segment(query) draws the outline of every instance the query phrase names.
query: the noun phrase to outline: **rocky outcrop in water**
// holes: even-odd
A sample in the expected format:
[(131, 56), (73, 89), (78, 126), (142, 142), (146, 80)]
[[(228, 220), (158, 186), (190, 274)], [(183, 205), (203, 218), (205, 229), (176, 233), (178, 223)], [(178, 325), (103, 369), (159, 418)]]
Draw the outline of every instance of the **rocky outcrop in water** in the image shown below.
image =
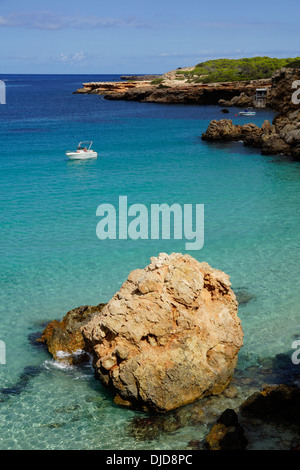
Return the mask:
[(228, 119), (223, 119), (219, 121), (215, 120), (211, 121), (206, 132), (202, 134), (202, 139), (209, 141), (236, 141), (243, 140), (244, 142), (248, 142), (248, 145), (253, 147), (260, 146), (261, 137), (263, 133), (269, 132), (268, 120), (266, 121), (261, 128), (252, 123), (247, 124), (243, 125), (237, 125), (233, 124), (232, 120)]
[(69, 311), (61, 321), (55, 320), (50, 322), (43, 331), (41, 338), (36, 340), (45, 344), (55, 360), (64, 362), (71, 365), (83, 362), (89, 359), (89, 356), (85, 350), (85, 344), (81, 329), (94, 315), (101, 312), (105, 304), (100, 304), (97, 306), (82, 306)]
[(231, 100), (227, 101), (229, 100), (220, 99), (218, 103), (220, 106), (229, 107), (241, 107), (246, 108), (252, 106), (253, 106), (253, 96), (242, 92), (240, 95), (234, 96)]
[(93, 353), (96, 375), (102, 383), (112, 388), (122, 399), (158, 411), (168, 411), (208, 395), (221, 393), (229, 383), (235, 369), (238, 353), (242, 345), (243, 337), (241, 323), (237, 315), (237, 302), (234, 294), (230, 287), (229, 277), (221, 271), (212, 268), (206, 263), (200, 263), (188, 255), (176, 254), (161, 254), (156, 258), (151, 258), (151, 264), (144, 269), (137, 269), (130, 274), (127, 280), (107, 305), (86, 324), (81, 329), (88, 349)]
[(209, 450), (245, 450), (247, 445), (247, 439), (245, 438), (244, 431), (241, 425), (239, 424), (238, 417), (234, 410), (230, 409), (226, 409), (221, 415), (218, 419), (216, 424), (212, 428), (210, 432), (206, 437), (206, 443)]
[(282, 69), (274, 73), (272, 80), (272, 86), (270, 94), (270, 105), (280, 113), (274, 118), (272, 125), (268, 120), (264, 122), (263, 126), (259, 128), (253, 124), (247, 124), (243, 126), (233, 124), (231, 120), (212, 121), (209, 126), (206, 132), (202, 134), (202, 139), (213, 141), (243, 140), (245, 145), (248, 146), (261, 148), (262, 153), (266, 155), (272, 155), (281, 154), (294, 157), (296, 159), (300, 159), (300, 103), (293, 102), (292, 96), (295, 91), (294, 87), (297, 82), (300, 89), (300, 69)]

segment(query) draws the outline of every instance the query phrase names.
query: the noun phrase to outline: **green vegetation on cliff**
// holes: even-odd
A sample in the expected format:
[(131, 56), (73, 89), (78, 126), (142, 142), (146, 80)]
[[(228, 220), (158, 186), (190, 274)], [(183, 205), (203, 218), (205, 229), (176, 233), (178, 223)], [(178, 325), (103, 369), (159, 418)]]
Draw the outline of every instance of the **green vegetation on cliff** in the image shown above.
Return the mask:
[(230, 82), (234, 81), (270, 78), (275, 70), (294, 64), (300, 59), (300, 57), (281, 59), (265, 57), (253, 57), (255, 58), (231, 59), (223, 59), (211, 60), (197, 64), (193, 70), (187, 72), (183, 71), (178, 71), (177, 74), (184, 74), (186, 78), (187, 78), (194, 82), (210, 83), (217, 82)]
[(296, 60), (292, 62), (287, 65), (286, 67), (293, 68), (300, 68), (300, 60)]

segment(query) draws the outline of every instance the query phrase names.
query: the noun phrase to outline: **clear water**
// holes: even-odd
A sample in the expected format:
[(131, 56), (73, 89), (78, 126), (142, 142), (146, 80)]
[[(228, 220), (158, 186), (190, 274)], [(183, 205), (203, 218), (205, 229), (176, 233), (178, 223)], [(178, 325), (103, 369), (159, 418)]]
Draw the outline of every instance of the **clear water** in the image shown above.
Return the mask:
[[(126, 279), (130, 271), (149, 263), (149, 258), (161, 252), (185, 252), (184, 240), (100, 241), (96, 236), (96, 206), (105, 202), (117, 205), (119, 195), (127, 195), (129, 204), (174, 203), (205, 203), (205, 243), (202, 250), (188, 253), (200, 260), (204, 260), (229, 274), (234, 288), (245, 291), (256, 298), (238, 308), (245, 335), (238, 366), (240, 371), (266, 358), (289, 351), (295, 334), (300, 334), (299, 244), (300, 222), (299, 212), (300, 164), (277, 157), (264, 157), (256, 150), (244, 148), (241, 143), (213, 144), (202, 142), (200, 137), (211, 119), (223, 117), (216, 106), (191, 106), (112, 101), (106, 101), (95, 95), (76, 95), (71, 93), (87, 81), (119, 79), (114, 76), (2, 76), (7, 85), (7, 104), (0, 107), (1, 128), (0, 177), (1, 243), (0, 339), (6, 343), (7, 363), (0, 366), (0, 388), (11, 389), (0, 395), (0, 449), (184, 449), (190, 439), (199, 439), (204, 429), (184, 427), (172, 433), (164, 433), (151, 441), (138, 441), (126, 430), (133, 418), (144, 414), (116, 407), (108, 391), (94, 379), (91, 367), (60, 369), (46, 352), (31, 345), (28, 336), (42, 329), (42, 323), (61, 316), (74, 307), (108, 301)], [(100, 154), (97, 160), (84, 162), (68, 161), (64, 153), (85, 139), (94, 141), (93, 148)], [(251, 120), (260, 125), (266, 119), (272, 119), (272, 111), (261, 111)], [(237, 122), (245, 121), (234, 116), (237, 110), (232, 109), (230, 116)]]

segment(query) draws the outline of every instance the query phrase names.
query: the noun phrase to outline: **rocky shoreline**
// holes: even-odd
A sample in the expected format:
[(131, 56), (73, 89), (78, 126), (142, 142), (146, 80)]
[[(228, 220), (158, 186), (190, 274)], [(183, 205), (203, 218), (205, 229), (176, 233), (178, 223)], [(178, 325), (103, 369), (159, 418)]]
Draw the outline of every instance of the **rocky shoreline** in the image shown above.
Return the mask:
[(252, 123), (241, 126), (233, 124), (232, 120), (228, 120), (224, 119), (219, 121), (215, 120), (211, 121), (206, 132), (202, 134), (202, 139), (209, 141), (243, 141), (245, 146), (260, 148), (263, 155), (275, 155), (279, 154), (291, 157), (298, 160), (300, 159), (300, 104), (293, 102), (292, 97), (295, 90), (293, 87), (295, 83), (300, 83), (300, 69), (291, 69), (280, 69), (272, 76), (272, 85), (270, 93), (270, 103), (272, 108), (279, 112), (274, 118), (272, 123), (266, 120), (260, 128)]
[(244, 106), (244, 100), (246, 95), (247, 103), (252, 102), (252, 98), (257, 88), (262, 87), (270, 88), (271, 84), (271, 80), (267, 79), (236, 82), (225, 82), (206, 84), (201, 84), (189, 83), (184, 80), (178, 80), (162, 76), (163, 77), (152, 80), (144, 80), (140, 76), (138, 80), (115, 82), (97, 82), (83, 83), (83, 87), (74, 92), (77, 94), (94, 94), (101, 95), (108, 100), (120, 100), (161, 103), (215, 105), (219, 104), (220, 100), (231, 100), (236, 97), (241, 97), (241, 102), (240, 106)]
[[(272, 122), (265, 121), (261, 128), (249, 122), (243, 126), (233, 124), (232, 120), (212, 120), (206, 132), (202, 134), (202, 139), (209, 141), (243, 141), (245, 146), (260, 148), (264, 155), (275, 155), (280, 154), (300, 160), (300, 117), (299, 104), (292, 103), (293, 84), (300, 81), (300, 68), (284, 68), (276, 71), (271, 79), (235, 82), (225, 82), (205, 84), (190, 83), (169, 72), (153, 80), (143, 80), (143, 75), (133, 80), (128, 80), (121, 82), (98, 82), (84, 83), (82, 88), (73, 93), (94, 94), (101, 95), (108, 100), (121, 100), (162, 103), (211, 105), (248, 107), (255, 106), (254, 96), (257, 89), (262, 88), (267, 89), (266, 106), (279, 112)], [(221, 109), (222, 112), (227, 112), (227, 109)]]

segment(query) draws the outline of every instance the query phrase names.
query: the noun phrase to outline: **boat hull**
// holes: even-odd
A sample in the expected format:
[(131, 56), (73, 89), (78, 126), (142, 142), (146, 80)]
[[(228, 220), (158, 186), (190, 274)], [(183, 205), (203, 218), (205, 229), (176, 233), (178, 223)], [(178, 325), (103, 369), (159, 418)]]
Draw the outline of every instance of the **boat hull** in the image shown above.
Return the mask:
[(66, 152), (66, 155), (69, 159), (74, 160), (84, 160), (88, 159), (97, 158), (98, 155), (97, 152), (92, 151), (88, 151), (86, 152)]

